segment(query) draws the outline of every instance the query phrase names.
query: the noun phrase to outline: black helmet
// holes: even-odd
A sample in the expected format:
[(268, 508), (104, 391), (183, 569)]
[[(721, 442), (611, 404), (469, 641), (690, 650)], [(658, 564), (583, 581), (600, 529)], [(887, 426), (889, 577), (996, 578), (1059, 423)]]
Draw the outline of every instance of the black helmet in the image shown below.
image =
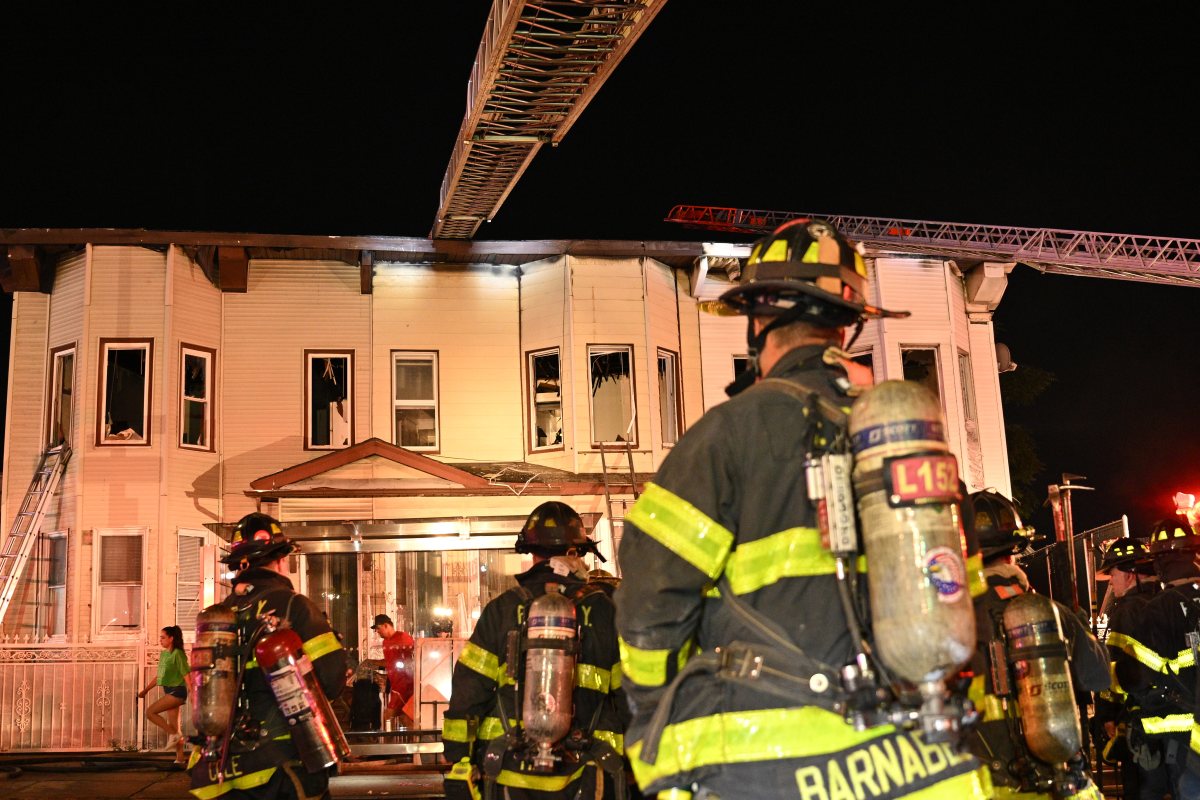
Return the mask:
[(237, 565), (238, 569), (244, 569), (272, 562), (290, 554), (297, 548), (283, 533), (280, 523), (269, 515), (256, 512), (245, 515), (235, 526), (230, 544), (231, 548), (229, 554), (220, 559), (223, 564)]
[(1146, 543), (1140, 539), (1118, 539), (1106, 551), (1096, 574), (1107, 574), (1117, 567), (1123, 571), (1145, 574), (1153, 574), (1154, 570), (1152, 557)]
[(799, 218), (785, 223), (755, 244), (737, 286), (725, 292), (717, 304), (707, 304), (704, 308), (712, 313), (763, 316), (789, 315), (792, 319), (836, 327), (846, 327), (865, 317), (893, 316), (907, 317), (909, 312), (891, 312), (865, 305), (866, 267), (857, 249), (828, 222), (816, 219)]
[(984, 559), (1003, 554), (1016, 554), (1025, 548), (1034, 535), (1034, 528), (1024, 526), (1013, 502), (992, 488), (971, 494), (970, 498), (974, 516), (973, 525)]
[(532, 511), (517, 537), (515, 549), (519, 553), (535, 553), (541, 555), (553, 555), (564, 554), (573, 549), (580, 553), (591, 552), (604, 561), (594, 542), (587, 538), (581, 517), (568, 505), (559, 501), (549, 501), (540, 505)]
[(1200, 537), (1183, 516), (1160, 520), (1152, 529), (1150, 537), (1149, 552), (1153, 555), (1157, 555), (1171, 551), (1200, 549)]

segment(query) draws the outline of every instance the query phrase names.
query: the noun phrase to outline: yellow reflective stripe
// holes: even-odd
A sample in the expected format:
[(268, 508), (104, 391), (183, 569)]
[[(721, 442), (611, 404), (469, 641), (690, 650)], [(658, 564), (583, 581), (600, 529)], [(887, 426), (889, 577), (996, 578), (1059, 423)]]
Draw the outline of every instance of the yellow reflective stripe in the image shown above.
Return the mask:
[[(657, 762), (650, 765), (639, 758), (642, 742), (635, 742), (626, 748), (640, 786), (674, 775), (717, 764), (819, 756), (840, 751), (893, 732), (894, 728), (888, 724), (858, 732), (839, 715), (821, 708), (809, 707), (728, 712), (686, 720), (665, 726), (661, 736)], [(796, 731), (805, 731), (803, 736), (796, 735)]]
[(1194, 722), (1190, 734), (1190, 749), (1200, 755), (1200, 723)]
[(504, 662), (498, 665), (498, 686), (502, 687), (504, 686), (511, 685), (515, 686), (516, 682), (514, 678), (508, 675), (507, 665)]
[(593, 738), (606, 743), (610, 746), (619, 754), (624, 753), (624, 742), (622, 734), (606, 730), (595, 730), (592, 734)]
[(615, 691), (621, 687), (622, 679), (622, 673), (621, 664), (619, 663), (614, 664), (610, 672), (610, 690)]
[(252, 789), (266, 784), (278, 767), (271, 767), (264, 770), (227, 779), (223, 782), (191, 789), (189, 791), (200, 800), (208, 800), (222, 795), (234, 789), (245, 790)]
[(988, 722), (1006, 719), (1006, 713), (1005, 706), (1000, 697), (986, 693), (986, 676), (978, 675), (972, 679), (968, 689), (968, 697), (972, 702), (981, 716), (981, 721)]
[[(980, 773), (986, 771), (982, 768), (976, 771), (962, 774), (939, 781), (933, 785), (917, 791), (900, 795), (905, 800), (992, 800), (1000, 795), (993, 794), (990, 785), (990, 779), (984, 779)], [(1038, 800), (1044, 800), (1046, 795), (1037, 795)]]
[(577, 663), (575, 669), (575, 686), (582, 688), (589, 689), (607, 694), (610, 690), (611, 676), (610, 671), (594, 665)]
[(526, 774), (508, 770), (502, 770), (497, 777), (497, 783), (502, 785), (539, 791), (554, 792), (563, 790), (572, 782), (578, 779), (586, 768), (586, 764), (570, 775), (551, 775), (547, 776)]
[[(502, 723), (499, 717), (491, 716), (485, 718), (480, 723), (477, 730), (477, 737), (481, 740), (491, 740), (503, 735), (504, 732)], [(516, 726), (518, 721), (514, 718), (510, 718), (510, 726)]]
[(251, 659), (246, 663), (245, 668), (246, 670), (255, 669), (259, 668), (256, 659)]
[(657, 800), (691, 800), (692, 796), (691, 792), (684, 789), (676, 788), (671, 788), (657, 792)]
[(986, 593), (988, 589), (985, 576), (983, 574), (982, 553), (977, 553), (967, 558), (965, 564), (967, 575), (969, 591), (972, 598), (976, 598), (981, 596)]
[(468, 642), (464, 647), (459, 658), (459, 663), (494, 681), (498, 682), (500, 674), (500, 663), (498, 657), (472, 642)]
[(303, 650), (310, 660), (314, 661), (323, 656), (342, 649), (344, 647), (332, 631), (317, 636), (304, 642), (303, 645)]
[(1167, 663), (1169, 668), (1177, 674), (1184, 669), (1196, 666), (1195, 655), (1191, 647), (1180, 651), (1176, 658), (1172, 659)]
[(1127, 635), (1119, 632), (1109, 632), (1106, 639), (1106, 644), (1127, 654), (1155, 672), (1165, 672), (1166, 661), (1153, 650)]
[(1145, 717), (1140, 720), (1145, 732), (1153, 735), (1169, 733), (1180, 733), (1190, 731), (1194, 722), (1191, 714), (1174, 714), (1161, 717)]
[(666, 682), (667, 663), (672, 651), (665, 649), (640, 649), (629, 644), (618, 636), (622, 673), (638, 685), (649, 687), (663, 686)]
[(470, 733), (470, 729), (468, 721), (464, 719), (453, 719), (443, 717), (442, 737), (444, 741), (467, 743), (471, 742)]
[(652, 483), (647, 483), (645, 490), (625, 519), (713, 580), (720, 575), (733, 543), (733, 534), (682, 498)]
[[(730, 555), (724, 571), (735, 594), (744, 595), (772, 584), (783, 578), (835, 574), (836, 562), (832, 553), (822, 546), (820, 532), (812, 528), (796, 527), (757, 540), (743, 543)], [(858, 567), (860, 572), (865, 571), (865, 559), (860, 557)]]
[(1109, 661), (1110, 683), (1110, 691), (1115, 698), (1120, 702), (1124, 702), (1123, 698), (1127, 697), (1127, 693), (1123, 689), (1117, 677), (1116, 671), (1117, 665), (1115, 661)]

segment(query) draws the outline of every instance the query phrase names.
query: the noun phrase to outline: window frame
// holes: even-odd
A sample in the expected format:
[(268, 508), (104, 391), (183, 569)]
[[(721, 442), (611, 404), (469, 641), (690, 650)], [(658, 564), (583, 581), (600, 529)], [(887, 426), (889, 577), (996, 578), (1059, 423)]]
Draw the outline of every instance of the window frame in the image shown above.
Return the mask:
[(595, 426), (594, 393), (592, 389), (592, 363), (593, 349), (612, 349), (623, 348), (628, 350), (629, 357), (630, 383), (629, 389), (630, 393), (633, 437), (628, 443), (632, 449), (637, 449), (640, 441), (637, 407), (636, 380), (636, 349), (632, 343), (586, 343), (585, 348), (587, 363), (587, 390), (589, 410), (589, 440), (592, 448), (597, 449), (603, 446), (616, 444), (623, 445), (627, 442), (603, 442), (596, 439)]
[[(306, 349), (303, 351), (304, 367), (303, 442), (303, 450), (332, 451), (345, 449), (355, 443), (355, 403), (356, 399), (355, 386), (355, 351), (351, 349)], [(347, 358), (346, 401), (349, 411), (349, 442), (345, 445), (338, 444), (320, 445), (312, 443), (313, 410), (312, 405), (312, 360), (325, 358)]]
[[(140, 636), (146, 625), (146, 552), (150, 531), (148, 527), (127, 526), (123, 527), (95, 528), (92, 532), (93, 537), (92, 558), (92, 621), (91, 625), (94, 639), (101, 640), (123, 639)], [(103, 586), (106, 585), (101, 578), (101, 568), (104, 551), (103, 541), (106, 537), (139, 535), (141, 542), (141, 555), (142, 567), (140, 580), (136, 582), (111, 582), (107, 585), (126, 586), (136, 585), (139, 589), (138, 598), (138, 626), (124, 626), (117, 630), (105, 630), (107, 626), (101, 624), (100, 615), (103, 608)]]
[[(49, 378), (50, 382), (45, 433), (43, 444), (47, 449), (56, 446), (60, 443), (53, 440), (54, 429), (57, 421), (61, 415), (60, 406), (60, 381), (61, 373), (59, 367), (62, 358), (68, 355), (72, 357), (71, 377), (72, 375), (71, 422), (72, 434), (76, 426), (78, 410), (75, 401), (78, 385), (78, 349), (75, 342), (51, 348), (49, 356), (50, 360)], [(70, 445), (70, 435), (65, 439)]]
[[(391, 431), (391, 443), (410, 451), (426, 454), (436, 454), (441, 452), (440, 373), (440, 350), (391, 350), (389, 362), (390, 375), (389, 379)], [(432, 386), (433, 396), (431, 401), (397, 400), (396, 395), (396, 369), (398, 360), (424, 360), (430, 362), (432, 373)], [(400, 442), (396, 421), (396, 411), (403, 408), (416, 409), (432, 408), (434, 419), (434, 445), (405, 445)]]
[[(217, 354), (216, 349), (181, 342), (180, 347), (179, 374), (179, 415), (178, 446), (182, 449), (203, 452), (215, 452), (215, 374)], [(186, 405), (189, 399), (186, 394), (186, 365), (188, 356), (202, 357), (206, 362), (206, 390), (204, 424), (207, 446), (183, 443), (186, 415)]]
[[(525, 352), (526, 378), (525, 384), (527, 417), (529, 424), (529, 430), (527, 444), (529, 453), (564, 452), (566, 444), (566, 405), (563, 399), (564, 391), (562, 349), (557, 346)], [(563, 439), (561, 443), (540, 446), (536, 444), (537, 436), (537, 426), (536, 373), (534, 367), (534, 359), (554, 354), (558, 357), (559, 379), (559, 406), (562, 425), (560, 429), (563, 434)]]
[(185, 618), (181, 623), (180, 610), (180, 579), (182, 572), (179, 557), (181, 546), (184, 539), (198, 539), (197, 572), (197, 579), (194, 583), (197, 591), (196, 608), (197, 613), (205, 608), (205, 588), (206, 558), (210, 553), (209, 543), (210, 534), (206, 531), (196, 529), (178, 528), (176, 532), (176, 554), (177, 558), (174, 591), (175, 617), (175, 625), (180, 627), (186, 642), (194, 642), (195, 630), (195, 615), (189, 621)]
[[(97, 447), (151, 447), (152, 438), (153, 385), (154, 367), (154, 338), (122, 338), (99, 338), (99, 349), (97, 407), (97, 417), (95, 430)], [(144, 430), (142, 440), (107, 440), (104, 434), (104, 427), (107, 410), (108, 354), (111, 350), (135, 350), (144, 349), (146, 353), (146, 375), (143, 396)]]
[(905, 353), (913, 351), (932, 351), (934, 355), (933, 361), (936, 377), (936, 396), (944, 414), (946, 414), (947, 403), (946, 394), (946, 384), (943, 373), (943, 366), (941, 360), (941, 344), (899, 344), (901, 377), (906, 380), (910, 380), (903, 374)]
[(674, 405), (675, 425), (674, 438), (668, 442), (666, 435), (666, 421), (663, 416), (661, 385), (659, 391), (660, 408), (659, 412), (660, 432), (663, 447), (673, 447), (683, 435), (683, 400), (681, 386), (682, 373), (679, 354), (675, 351), (661, 347), (656, 347), (656, 375), (661, 383), (662, 375), (658, 368), (660, 359), (667, 357), (671, 366), (672, 378), (674, 389)]
[[(70, 572), (71, 557), (70, 548), (70, 529), (53, 530), (39, 533), (39, 554), (45, 567), (43, 604), (46, 609), (46, 618), (37, 621), (43, 641), (51, 643), (66, 643), (69, 639), (70, 620), (69, 616)], [(51, 584), (52, 549), (50, 543), (51, 539), (63, 539), (63, 584)], [(63, 610), (63, 629), (61, 633), (51, 633), (51, 621), (54, 617), (52, 595), (53, 589), (61, 589)]]
[(957, 365), (962, 388), (964, 424), (969, 428), (978, 425), (978, 413), (973, 376), (973, 372), (970, 353), (960, 348), (957, 352)]

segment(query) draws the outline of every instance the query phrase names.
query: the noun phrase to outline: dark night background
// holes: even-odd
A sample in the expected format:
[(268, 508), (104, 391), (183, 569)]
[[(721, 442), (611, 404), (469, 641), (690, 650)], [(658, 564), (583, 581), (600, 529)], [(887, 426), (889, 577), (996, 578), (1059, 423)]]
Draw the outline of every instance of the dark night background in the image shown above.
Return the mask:
[[(673, 204), (687, 203), (1200, 238), (1194, 198), (1199, 162), (1193, 124), (1195, 12), (1183, 4), (1137, 9), (1018, 4), (933, 10), (919, 6), (671, 0), (557, 149), (544, 148), (480, 239), (561, 238), (668, 239), (721, 238), (661, 222)], [(491, 3), (487, 0), (330, 9), (297, 4), (215, 5), (144, 6), (7, 8), (0, 32), (2, 173), (0, 227), (105, 227), (326, 234), (428, 235), (437, 206), (439, 185), (465, 108), (466, 81)], [(1196, 430), (1198, 290), (1098, 279), (1045, 276), (1018, 266), (996, 317), (998, 341), (1008, 344), (1018, 365), (1049, 371), (1056, 378), (1031, 407), (1005, 409), (1033, 437), (1043, 468), (1033, 482), (1040, 496), (1064, 471), (1085, 475), (1097, 492), (1075, 499), (1077, 530), (1130, 514), (1136, 534), (1170, 511), (1175, 490), (1200, 491), (1200, 433)], [(1026, 509), (1044, 532), (1051, 526), (1042, 509)]]

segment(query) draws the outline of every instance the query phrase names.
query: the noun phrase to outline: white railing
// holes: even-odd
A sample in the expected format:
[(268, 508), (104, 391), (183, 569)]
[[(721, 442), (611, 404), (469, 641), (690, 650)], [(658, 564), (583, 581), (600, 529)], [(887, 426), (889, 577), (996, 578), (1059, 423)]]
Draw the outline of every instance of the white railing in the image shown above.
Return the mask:
[[(158, 652), (148, 653), (144, 643), (118, 644), (43, 644), (0, 641), (0, 751), (98, 751), (155, 748), (165, 744), (166, 735), (143, 719), (144, 704), (158, 698), (161, 690), (153, 689), (147, 701), (139, 701), (137, 693), (155, 673)], [(185, 704), (183, 730), (188, 731)]]

